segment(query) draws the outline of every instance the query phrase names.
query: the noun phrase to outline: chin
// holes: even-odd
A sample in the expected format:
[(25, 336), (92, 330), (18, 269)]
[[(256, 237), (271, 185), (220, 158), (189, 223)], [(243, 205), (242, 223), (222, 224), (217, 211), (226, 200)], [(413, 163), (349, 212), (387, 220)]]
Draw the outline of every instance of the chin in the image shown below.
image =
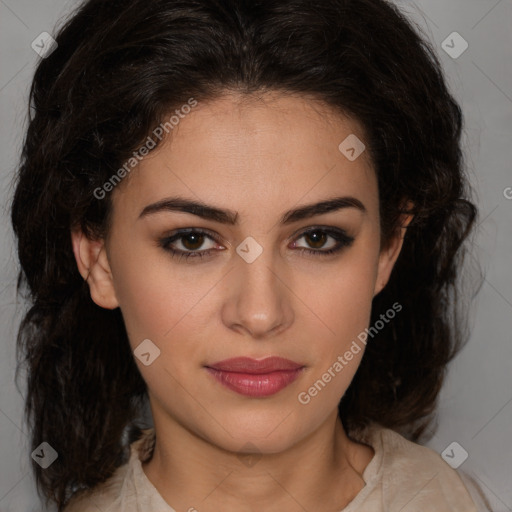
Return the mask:
[(229, 451), (248, 453), (255, 452), (272, 454), (285, 451), (307, 435), (304, 424), (296, 424), (291, 421), (292, 415), (285, 414), (261, 415), (261, 413), (256, 418), (254, 414), (242, 419), (238, 417), (231, 421), (224, 415), (222, 425), (215, 431), (202, 436), (209, 442)]

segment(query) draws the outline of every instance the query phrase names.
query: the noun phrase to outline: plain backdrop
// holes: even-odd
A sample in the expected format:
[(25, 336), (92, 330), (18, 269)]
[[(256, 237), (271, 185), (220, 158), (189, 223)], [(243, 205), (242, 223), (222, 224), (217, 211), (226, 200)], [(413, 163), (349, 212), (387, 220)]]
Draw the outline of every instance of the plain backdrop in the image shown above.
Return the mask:
[[(479, 226), (472, 255), (480, 261), (485, 277), (482, 288), (470, 312), (471, 336), (469, 343), (449, 368), (448, 378), (441, 395), (437, 431), (426, 444), (440, 453), (454, 442), (457, 456), (466, 451), (468, 456), (460, 468), (471, 475), (480, 483), (496, 512), (512, 511), (512, 320), (512, 174), (511, 170), (512, 122), (512, 0), (417, 0), (416, 2), (400, 1), (399, 5), (420, 27), (435, 47), (446, 72), (452, 92), (461, 103), (465, 116), (464, 144), (467, 165), (480, 211)], [(0, 125), (1, 183), (0, 253), (1, 265), (0, 290), (0, 512), (28, 512), (44, 510), (36, 494), (30, 467), (32, 462), (25, 425), (22, 418), (23, 398), (14, 385), (15, 355), (15, 337), (24, 304), (15, 297), (17, 263), (9, 217), (9, 210), (13, 189), (13, 178), (19, 157), (26, 120), (28, 88), (39, 56), (30, 45), (43, 32), (54, 33), (59, 21), (78, 5), (75, 0), (0, 0), (0, 105), (2, 120)], [(469, 46), (457, 59), (447, 53), (443, 47), (452, 46), (452, 53), (462, 48), (465, 40)]]

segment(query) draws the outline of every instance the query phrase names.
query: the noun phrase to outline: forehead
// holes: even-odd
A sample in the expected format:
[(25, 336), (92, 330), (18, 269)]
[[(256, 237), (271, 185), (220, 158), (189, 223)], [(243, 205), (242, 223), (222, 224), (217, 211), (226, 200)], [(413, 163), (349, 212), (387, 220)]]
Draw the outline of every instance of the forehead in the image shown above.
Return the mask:
[(222, 205), (241, 212), (253, 210), (259, 212), (274, 210), (335, 195), (353, 195), (369, 203), (378, 201), (375, 174), (368, 154), (365, 150), (352, 162), (339, 147), (346, 140), (366, 140), (363, 128), (356, 120), (345, 117), (319, 101), (301, 96), (273, 92), (251, 97), (231, 94), (198, 105), (180, 119), (161, 145), (144, 158), (132, 171), (127, 182), (114, 191), (114, 210), (123, 209), (125, 215), (132, 215), (149, 203), (171, 196), (181, 195), (210, 204)]

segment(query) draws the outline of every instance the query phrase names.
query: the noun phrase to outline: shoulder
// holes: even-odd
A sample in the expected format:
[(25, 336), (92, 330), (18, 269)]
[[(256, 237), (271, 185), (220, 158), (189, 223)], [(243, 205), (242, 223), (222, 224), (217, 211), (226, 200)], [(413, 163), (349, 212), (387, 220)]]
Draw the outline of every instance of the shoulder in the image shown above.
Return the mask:
[(105, 481), (97, 485), (93, 488), (77, 491), (69, 500), (63, 512), (116, 512), (119, 510), (128, 510), (130, 505), (135, 506), (137, 499), (137, 494), (135, 486), (134, 472), (135, 466), (135, 459), (145, 460), (150, 453), (151, 449), (154, 444), (154, 429), (145, 429), (141, 438), (130, 445), (130, 453), (129, 460), (124, 464), (118, 467), (112, 475)]
[(128, 462), (118, 468), (111, 477), (104, 482), (91, 489), (81, 490), (75, 493), (71, 498), (64, 509), (64, 512), (95, 512), (100, 511), (102, 512), (113, 511), (117, 501), (122, 494), (125, 484), (128, 471)]
[(476, 505), (458, 473), (436, 452), (431, 449), (408, 440), (393, 430), (387, 429), (375, 424), (368, 428), (363, 436), (368, 444), (372, 444), (376, 455), (374, 464), (368, 466), (369, 472), (368, 476), (378, 482), (377, 486), (385, 509), (398, 510), (405, 512), (477, 512)]

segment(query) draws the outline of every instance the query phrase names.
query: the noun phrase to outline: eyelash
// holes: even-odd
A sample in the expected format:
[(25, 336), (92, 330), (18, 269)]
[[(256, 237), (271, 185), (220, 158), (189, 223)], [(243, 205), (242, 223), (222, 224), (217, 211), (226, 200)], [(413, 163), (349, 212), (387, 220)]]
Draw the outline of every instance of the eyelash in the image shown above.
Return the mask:
[[(206, 231), (199, 229), (189, 228), (185, 230), (181, 230), (170, 236), (160, 239), (158, 243), (160, 247), (170, 253), (172, 257), (187, 258), (203, 258), (210, 255), (216, 249), (211, 249), (200, 251), (184, 251), (171, 248), (170, 244), (175, 241), (180, 239), (189, 234), (194, 234), (205, 235), (213, 241), (219, 243), (217, 239)], [(336, 246), (327, 250), (318, 250), (301, 247), (299, 250), (317, 256), (327, 256), (336, 253), (349, 246), (353, 243), (355, 237), (349, 237), (343, 230), (328, 228), (314, 227), (301, 233), (297, 240), (312, 233), (322, 233), (332, 237), (338, 242)]]

